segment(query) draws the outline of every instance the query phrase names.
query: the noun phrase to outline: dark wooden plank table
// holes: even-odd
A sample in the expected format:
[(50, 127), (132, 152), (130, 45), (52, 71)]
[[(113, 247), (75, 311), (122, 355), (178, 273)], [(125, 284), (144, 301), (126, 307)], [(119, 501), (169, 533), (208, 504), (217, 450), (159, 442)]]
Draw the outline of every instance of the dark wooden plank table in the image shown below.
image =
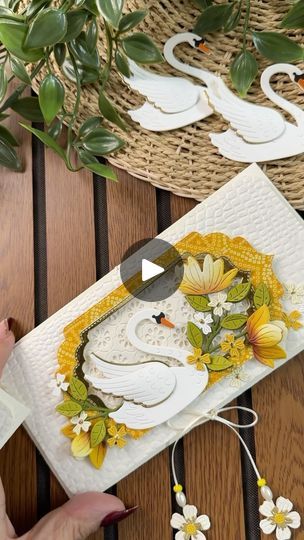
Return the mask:
[[(26, 171), (20, 175), (0, 169), (0, 247), (1, 263), (0, 282), (1, 290), (0, 317), (13, 316), (17, 322), (17, 338), (26, 333), (104, 275), (119, 262), (130, 245), (139, 240), (154, 236), (195, 206), (195, 202), (174, 196), (133, 178), (123, 171), (118, 171), (119, 183), (112, 183), (86, 173), (69, 174), (59, 159), (17, 127), (22, 141), (22, 150), (27, 164)], [(235, 437), (222, 426), (207, 424), (188, 435), (179, 447), (178, 460), (185, 477), (188, 499), (212, 517), (212, 528), (208, 533), (208, 540), (258, 540), (260, 536), (258, 525), (258, 496), (256, 483), (249, 465)], [(256, 453), (260, 469), (265, 472), (275, 493), (287, 496), (296, 501), (298, 509), (304, 515), (304, 453), (304, 370), (303, 357), (299, 356), (240, 398), (239, 403), (254, 406), (261, 416), (261, 421), (257, 428), (246, 434), (247, 442)], [(0, 454), (0, 471), (6, 490), (8, 511), (19, 533), (24, 532), (43, 514), (66, 500), (65, 494), (21, 427)], [(97, 533), (92, 537), (96, 540), (171, 540), (173, 533), (169, 525), (172, 508), (169, 460), (171, 450), (166, 450), (112, 489), (129, 505), (140, 504), (140, 511), (118, 526)], [(296, 538), (304, 540), (304, 532), (299, 532)]]

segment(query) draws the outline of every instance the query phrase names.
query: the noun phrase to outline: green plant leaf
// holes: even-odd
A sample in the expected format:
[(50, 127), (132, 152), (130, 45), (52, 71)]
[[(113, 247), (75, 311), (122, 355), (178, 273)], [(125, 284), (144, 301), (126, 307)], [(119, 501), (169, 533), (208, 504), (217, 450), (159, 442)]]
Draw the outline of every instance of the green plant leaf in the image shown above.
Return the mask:
[(13, 74), (20, 80), (26, 84), (31, 86), (31, 80), (29, 75), (26, 70), (24, 63), (22, 61), (15, 57), (11, 57), (10, 61)]
[(44, 55), (43, 49), (39, 49), (31, 51), (27, 51), (24, 47), (24, 40), (26, 36), (28, 29), (28, 25), (24, 23), (16, 21), (11, 21), (3, 19), (0, 19), (0, 40), (9, 52), (14, 56), (26, 62), (35, 62), (41, 59)]
[(78, 37), (82, 30), (86, 22), (88, 17), (88, 13), (84, 10), (74, 10), (67, 13), (66, 18), (67, 16), (67, 30), (64, 39), (66, 43)]
[(76, 377), (72, 377), (70, 383), (69, 391), (73, 398), (79, 401), (84, 401), (88, 398), (88, 393), (86, 385), (80, 380)]
[(86, 40), (88, 51), (91, 53), (93, 53), (97, 45), (98, 35), (98, 27), (95, 19), (93, 19), (89, 25), (87, 29), (86, 36)]
[(275, 32), (253, 32), (253, 41), (256, 48), (262, 56), (263, 56), (274, 62), (292, 62), (299, 61), (304, 59), (304, 49), (297, 43), (286, 36)]
[(118, 28), (118, 27), (122, 13), (123, 4), (123, 0), (96, 0), (96, 4), (99, 11), (106, 21), (110, 23), (114, 28)]
[(206, 9), (208, 7), (212, 5), (212, 1), (214, 0), (193, 0), (193, 3), (202, 11)]
[(84, 163), (85, 168), (86, 168), (95, 174), (103, 178), (105, 178), (109, 179), (113, 181), (118, 181), (115, 173), (112, 168), (102, 164), (98, 162), (98, 163), (93, 162), (91, 163)]
[(21, 126), (25, 129), (32, 133), (46, 146), (50, 148), (66, 162), (66, 156), (64, 151), (60, 146), (49, 134), (35, 128), (31, 127), (31, 126), (26, 124), (20, 123)]
[(100, 126), (101, 122), (101, 118), (99, 117), (89, 117), (88, 119), (84, 121), (82, 125), (80, 126), (78, 134), (80, 138), (82, 138), (86, 136), (89, 132), (95, 129)]
[(62, 132), (62, 121), (60, 120), (58, 120), (51, 125), (53, 126), (50, 126), (47, 132), (49, 134), (52, 139), (56, 140), (58, 139)]
[(304, 0), (300, 0), (294, 4), (289, 11), (283, 20), (281, 24), (282, 28), (297, 29), (304, 28)]
[[(235, 29), (238, 25), (239, 24), (242, 12), (242, 3), (240, 2), (236, 10), (232, 9), (230, 14), (227, 19), (223, 27), (223, 32), (228, 33)], [(234, 5), (235, 7), (235, 2)]]
[(207, 304), (209, 304), (209, 300), (206, 296), (188, 295), (187, 294), (186, 298), (190, 305), (197, 311), (201, 312), (210, 311), (211, 307)]
[(70, 418), (77, 415), (81, 412), (82, 408), (82, 406), (76, 402), (72, 400), (66, 400), (58, 405), (56, 408), (56, 411), (61, 414), (69, 418)]
[(209, 6), (204, 11), (198, 18), (195, 25), (193, 32), (202, 36), (205, 36), (205, 34), (217, 31), (221, 29), (224, 25), (231, 14), (233, 9), (233, 3), (224, 3), (226, 4), (213, 5)]
[(115, 58), (116, 66), (119, 72), (124, 76), (128, 78), (132, 75), (131, 74), (128, 62), (126, 58), (121, 52), (117, 50), (115, 54)]
[(49, 73), (43, 80), (40, 86), (39, 91), (39, 102), (42, 113), (44, 118), (47, 125), (50, 125), (55, 118), (59, 111), (61, 110), (64, 103), (65, 91), (63, 86), (60, 80), (53, 74)]
[[(96, 82), (99, 78), (99, 69), (95, 69), (87, 67), (83, 65), (77, 59), (76, 61), (77, 69), (82, 85), (89, 84)], [(72, 62), (70, 58), (66, 58), (63, 64), (61, 69), (64, 75), (71, 81), (75, 83), (76, 81), (76, 77), (74, 67)]]
[(232, 314), (228, 315), (221, 320), (221, 327), (225, 329), (234, 330), (236, 330), (240, 328), (246, 323), (247, 319), (247, 315), (235, 313), (236, 314)]
[(81, 5), (86, 8), (89, 12), (98, 17), (99, 13), (97, 6), (96, 0), (85, 0)]
[(30, 121), (37, 122), (43, 122), (44, 118), (40, 108), (39, 101), (37, 97), (27, 97), (21, 98), (12, 104), (11, 107), (14, 111), (21, 115), (24, 118)]
[(90, 439), (91, 443), (91, 447), (94, 448), (100, 444), (104, 439), (106, 435), (107, 429), (106, 431), (105, 421), (103, 420), (99, 420), (101, 421), (96, 422), (92, 428), (91, 431)]
[(100, 64), (99, 54), (96, 48), (93, 52), (89, 51), (86, 41), (86, 37), (85, 33), (81, 33), (77, 38), (69, 43), (69, 51), (73, 54), (74, 58), (78, 61), (84, 66), (94, 69), (98, 69)]
[(84, 138), (82, 142), (82, 146), (87, 150), (97, 156), (102, 156), (115, 151), (121, 148), (125, 143), (117, 136), (104, 128), (100, 127), (89, 132)]
[(203, 340), (203, 336), (201, 331), (193, 322), (189, 321), (187, 324), (187, 337), (191, 345), (196, 348), (202, 348)]
[(1, 103), (5, 96), (7, 91), (8, 82), (4, 64), (0, 65), (0, 103)]
[(136, 62), (143, 64), (149, 64), (162, 62), (163, 58), (161, 53), (154, 43), (148, 36), (143, 33), (138, 32), (126, 37), (122, 41), (122, 46), (124, 51), (127, 56)]
[(251, 287), (251, 283), (249, 282), (243, 282), (245, 283), (240, 283), (229, 290), (227, 296), (227, 301), (230, 302), (239, 302), (243, 300), (247, 296), (249, 292)]
[(50, 5), (51, 4), (51, 0), (32, 0), (28, 6), (27, 9), (26, 13), (28, 17), (32, 17), (42, 8), (44, 8)]
[(126, 130), (126, 125), (115, 108), (110, 101), (105, 95), (103, 91), (101, 90), (99, 94), (99, 109), (104, 118), (113, 123), (119, 127), (123, 130)]
[(236, 89), (241, 97), (245, 97), (248, 91), (256, 77), (258, 73), (258, 65), (256, 60), (252, 53), (248, 51), (240, 51), (234, 59), (232, 64), (230, 68), (230, 75), (233, 85)]
[(11, 132), (4, 126), (0, 125), (0, 140), (9, 144), (9, 145), (18, 147), (19, 145), (19, 143)]
[(53, 8), (49, 8), (38, 13), (38, 14), (30, 25), (24, 44), (24, 47), (28, 49), (35, 49), (54, 45), (59, 42), (65, 37), (67, 30), (67, 18), (64, 12), (58, 9)]
[(0, 139), (0, 165), (1, 165), (9, 169), (20, 172), (22, 169), (22, 165), (13, 147), (5, 141)]
[(260, 283), (256, 289), (254, 295), (254, 304), (256, 308), (260, 308), (264, 305), (269, 305), (271, 300), (270, 293), (268, 288), (264, 283)]
[(123, 32), (127, 32), (129, 31), (138, 25), (147, 15), (148, 11), (146, 10), (138, 10), (127, 14), (123, 16), (119, 24), (119, 31), (123, 33)]
[(223, 356), (219, 355), (214, 355), (216, 356), (211, 356), (211, 361), (208, 365), (207, 363), (207, 368), (212, 371), (221, 371), (225, 370), (229, 368), (233, 365), (233, 362)]
[(55, 59), (57, 63), (57, 64), (60, 68), (63, 64), (65, 60), (66, 56), (66, 45), (63, 43), (59, 43), (55, 45), (53, 50), (54, 52)]

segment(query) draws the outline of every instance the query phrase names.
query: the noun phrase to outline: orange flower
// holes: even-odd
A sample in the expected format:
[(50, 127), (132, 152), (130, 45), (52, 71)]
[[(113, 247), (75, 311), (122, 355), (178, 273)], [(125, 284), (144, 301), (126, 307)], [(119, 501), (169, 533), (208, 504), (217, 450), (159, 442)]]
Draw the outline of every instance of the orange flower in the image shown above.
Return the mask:
[(274, 367), (274, 360), (286, 358), (286, 353), (278, 344), (282, 341), (286, 327), (282, 321), (270, 321), (270, 313), (267, 305), (263, 305), (248, 318), (247, 325), (247, 333), (248, 339), (252, 346), (254, 357), (262, 363), (270, 367)]

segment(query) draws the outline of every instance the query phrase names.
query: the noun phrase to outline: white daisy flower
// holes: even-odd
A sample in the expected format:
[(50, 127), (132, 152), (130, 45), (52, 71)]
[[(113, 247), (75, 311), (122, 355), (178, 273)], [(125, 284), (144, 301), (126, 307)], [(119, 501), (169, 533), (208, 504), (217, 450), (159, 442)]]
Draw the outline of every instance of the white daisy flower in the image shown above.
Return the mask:
[(69, 382), (65, 382), (66, 377), (64, 374), (58, 373), (57, 373), (55, 377), (50, 381), (48, 385), (52, 390), (52, 395), (59, 396), (61, 395), (61, 391), (62, 391), (66, 392), (69, 386)]
[(222, 292), (210, 296), (211, 299), (208, 305), (208, 306), (213, 308), (213, 311), (214, 315), (222, 316), (224, 311), (230, 311), (231, 307), (232, 307), (232, 303), (228, 302), (226, 302), (227, 298), (227, 294)]
[(208, 515), (202, 515), (198, 516), (198, 511), (196, 507), (191, 505), (185, 505), (183, 509), (183, 515), (177, 513), (173, 514), (171, 521), (171, 525), (173, 529), (177, 529), (178, 531), (175, 536), (175, 540), (206, 540), (206, 536), (202, 532), (210, 529), (211, 524)]
[(291, 529), (299, 528), (301, 523), (301, 518), (298, 512), (292, 511), (293, 505), (291, 501), (280, 496), (276, 501), (275, 505), (273, 501), (266, 501), (260, 506), (259, 511), (267, 519), (263, 519), (260, 523), (260, 527), (264, 534), (268, 535), (276, 531), (276, 536), (277, 540), (289, 540), (292, 534)]
[(300, 304), (304, 303), (304, 284), (299, 284), (297, 285), (293, 283), (289, 283), (285, 284), (285, 286), (286, 291), (285, 293), (285, 297), (293, 303), (291, 304)]
[(79, 416), (74, 416), (76, 417), (71, 418), (71, 423), (75, 426), (72, 431), (78, 435), (80, 435), (81, 431), (88, 432), (89, 429), (91, 425), (91, 422), (85, 420), (89, 417), (88, 416), (84, 411), (82, 411)]
[(209, 334), (212, 330), (210, 324), (214, 323), (213, 322), (213, 319), (210, 313), (206, 314), (202, 313), (194, 313), (194, 318), (198, 327), (202, 330), (205, 335)]

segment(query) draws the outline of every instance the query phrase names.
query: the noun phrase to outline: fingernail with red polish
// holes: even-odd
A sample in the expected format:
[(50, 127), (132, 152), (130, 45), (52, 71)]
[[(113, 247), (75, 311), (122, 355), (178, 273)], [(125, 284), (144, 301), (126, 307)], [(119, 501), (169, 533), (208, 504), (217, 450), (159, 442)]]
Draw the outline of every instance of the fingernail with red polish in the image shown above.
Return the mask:
[(140, 507), (136, 506), (132, 507), (132, 508), (121, 511), (113, 512), (107, 515), (104, 519), (101, 524), (101, 527), (106, 527), (117, 523), (125, 519), (135, 512)]
[(0, 340), (2, 340), (6, 338), (10, 330), (9, 325), (8, 319), (5, 319), (0, 322)]

